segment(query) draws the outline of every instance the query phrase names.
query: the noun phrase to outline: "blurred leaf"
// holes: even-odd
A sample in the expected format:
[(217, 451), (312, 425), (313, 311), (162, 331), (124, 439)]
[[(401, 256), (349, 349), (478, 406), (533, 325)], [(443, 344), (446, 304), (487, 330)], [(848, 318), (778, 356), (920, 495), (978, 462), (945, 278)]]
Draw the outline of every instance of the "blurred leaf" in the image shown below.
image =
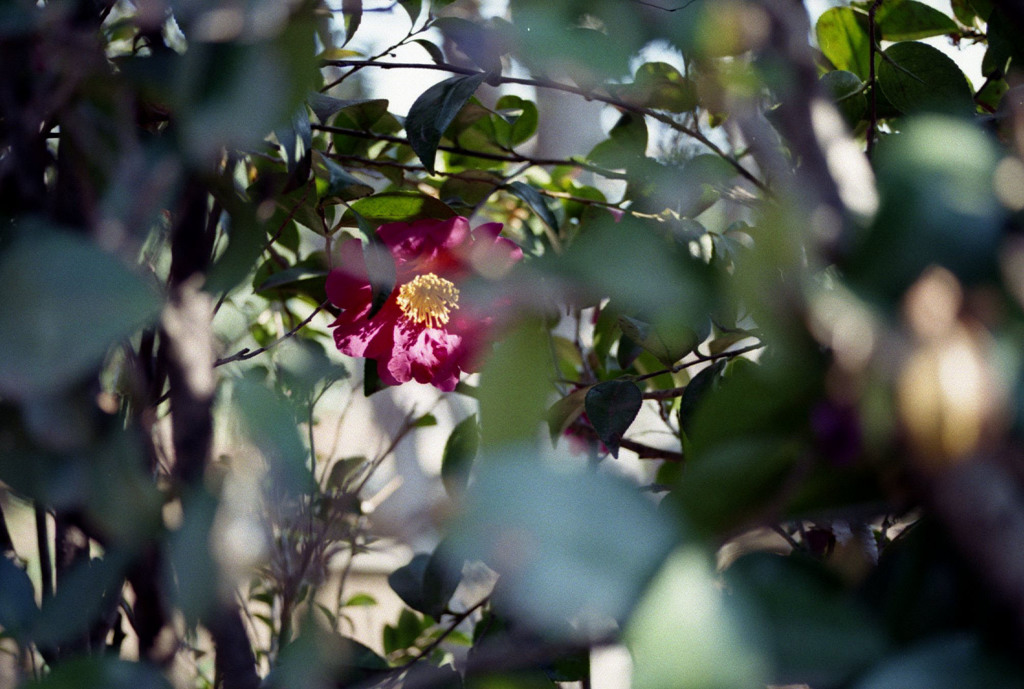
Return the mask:
[(156, 668), (142, 662), (131, 662), (114, 657), (101, 655), (92, 657), (79, 657), (65, 660), (55, 666), (44, 678), (30, 682), (24, 686), (33, 689), (171, 689), (171, 685)]
[(612, 455), (617, 458), (619, 446), (623, 436), (635, 419), (642, 405), (643, 400), (642, 393), (636, 383), (629, 381), (607, 381), (594, 386), (587, 392), (585, 400), (586, 413), (599, 437), (609, 449)]
[(444, 132), (461, 109), (484, 81), (486, 74), (464, 75), (450, 78), (432, 86), (419, 96), (410, 108), (405, 125), (411, 147), (429, 171), (434, 172), (434, 166), (436, 150)]
[(153, 322), (161, 305), (153, 290), (115, 258), (79, 236), (53, 232), (40, 225), (16, 240), (0, 257), (0, 281), (4, 294), (0, 304), (0, 388), (6, 396), (17, 398), (49, 393), (72, 384), (98, 366), (110, 346)]
[(963, 73), (953, 60), (937, 49), (923, 43), (908, 41), (894, 44), (883, 51), (888, 60), (882, 60), (878, 67), (878, 82), (887, 99), (904, 114), (924, 110), (936, 110), (965, 117), (973, 115), (975, 109), (972, 92)]
[(44, 648), (53, 648), (86, 635), (97, 621), (109, 618), (116, 614), (125, 572), (130, 556), (127, 552), (111, 548), (102, 557), (81, 560), (67, 572), (53, 597), (43, 602), (34, 632), (34, 641)]
[(600, 166), (613, 169), (629, 168), (637, 164), (645, 159), (648, 140), (648, 132), (646, 122), (643, 116), (627, 112), (623, 114), (609, 133), (609, 139), (596, 145), (587, 156), (589, 160)]
[(844, 686), (855, 676), (875, 663), (887, 650), (888, 642), (882, 628), (859, 604), (854, 596), (843, 591), (839, 581), (818, 562), (796, 556), (783, 557), (772, 553), (754, 553), (740, 557), (725, 573), (727, 585), (750, 605), (748, 634), (774, 658), (772, 684), (806, 683), (812, 686)]
[[(461, 575), (461, 564), (449, 551), (443, 540), (433, 554), (421, 553), (415, 555), (410, 562), (392, 572), (388, 577), (388, 584), (395, 592), (410, 608), (438, 619), (445, 610), (459, 582)], [(398, 640), (399, 647), (408, 647), (419, 635), (420, 626), (417, 622), (415, 631), (406, 635), (411, 637), (406, 644)]]
[(657, 574), (634, 613), (625, 631), (625, 640), (633, 659), (632, 686), (636, 689), (744, 689), (768, 685), (768, 664), (760, 653), (746, 641), (745, 612), (736, 598), (724, 595), (705, 556), (694, 548), (676, 550)]
[(852, 72), (862, 79), (869, 79), (869, 38), (867, 32), (867, 16), (849, 7), (833, 7), (821, 14), (816, 23), (815, 30), (818, 43), (823, 53), (837, 69)]
[(388, 575), (388, 583), (392, 590), (401, 598), (404, 603), (414, 610), (425, 611), (427, 605), (424, 599), (423, 585), (424, 575), (431, 557), (430, 553), (418, 553), (406, 564), (396, 569)]
[(722, 371), (727, 362), (723, 359), (711, 363), (699, 371), (689, 382), (681, 398), (678, 412), (679, 424), (681, 430), (688, 433), (691, 426), (693, 416), (698, 406), (707, 394), (717, 385)]
[(343, 604), (344, 607), (352, 607), (373, 606), (377, 605), (377, 601), (373, 596), (363, 593), (356, 594), (348, 598)]
[(1021, 685), (1020, 671), (1018, 667), (988, 651), (975, 637), (965, 634), (935, 638), (922, 642), (883, 662), (852, 685), (856, 689), (958, 689), (965, 687), (983, 687), (987, 689), (1018, 689)]
[(446, 492), (451, 496), (461, 495), (467, 485), (470, 469), (479, 449), (480, 441), (480, 430), (475, 413), (456, 424), (448, 438), (442, 456), (441, 475)]
[(663, 62), (649, 62), (641, 65), (636, 71), (633, 82), (617, 89), (616, 93), (622, 98), (638, 106), (678, 113), (691, 111), (698, 106), (696, 85), (690, 80), (684, 77), (675, 67)]
[(891, 0), (880, 5), (876, 14), (876, 25), (881, 34), (882, 39), (888, 41), (905, 41), (916, 40), (933, 36), (955, 33), (957, 29), (956, 23), (940, 10), (915, 0)]
[(272, 486), (280, 497), (297, 495), (308, 491), (313, 481), (307, 463), (308, 453), (299, 432), (295, 409), (287, 398), (276, 394), (263, 384), (247, 378), (233, 381), (232, 402), (240, 414), (246, 433), (267, 463)]
[[(457, 216), (455, 212), (445, 204), (433, 197), (417, 192), (394, 191), (379, 193), (355, 202), (350, 206), (351, 210), (360, 214), (369, 224), (376, 226), (392, 222), (410, 222), (424, 218), (446, 219)], [(352, 215), (346, 212), (346, 219), (353, 219)]]
[(609, 633), (612, 621), (626, 618), (649, 576), (656, 570), (675, 537), (670, 525), (633, 486), (612, 475), (585, 470), (573, 471), (563, 463), (557, 466), (537, 460), (530, 449), (519, 452), (507, 446), (502, 454), (484, 455), (478, 463), (477, 478), (466, 494), (466, 508), (450, 532), (456, 567), (464, 560), (481, 560), (501, 575), (492, 599), (498, 610), (554, 638), (584, 639)]
[(530, 206), (534, 210), (544, 223), (557, 233), (559, 228), (558, 221), (556, 217), (547, 204), (544, 197), (532, 186), (523, 182), (516, 181), (509, 184), (507, 189)]
[(393, 255), (388, 247), (384, 243), (375, 228), (354, 206), (350, 206), (349, 213), (355, 218), (362, 245), (363, 256), (373, 296), (370, 311), (366, 314), (367, 319), (372, 318), (383, 306), (395, 288), (397, 280), (397, 269)]
[(846, 268), (850, 280), (871, 295), (890, 301), (898, 298), (930, 264), (938, 264), (952, 271), (962, 282), (975, 283), (996, 273), (995, 258), (1005, 211), (995, 197), (992, 181), (998, 154), (993, 142), (983, 131), (960, 119), (937, 116), (920, 116), (904, 124), (900, 134), (885, 139), (878, 147), (875, 159), (881, 204), (872, 226), (863, 234)]
[(39, 613), (36, 605), (33, 585), (27, 573), (6, 556), (0, 556), (0, 627), (6, 633), (14, 636), (23, 640)]
[(552, 369), (552, 365), (546, 330), (539, 323), (527, 321), (514, 330), (497, 345), (482, 369), (479, 392), (481, 433), (481, 448), (492, 449), (534, 438), (542, 421), (550, 386), (545, 377), (528, 373)]
[(183, 615), (187, 624), (194, 625), (214, 607), (219, 593), (219, 568), (211, 552), (211, 535), (218, 506), (218, 500), (203, 488), (196, 488), (182, 496), (183, 521), (179, 528), (168, 535), (164, 542), (162, 559), (164, 568), (161, 584)]
[(322, 278), (326, 276), (328, 270), (309, 266), (303, 266), (297, 265), (272, 274), (260, 283), (255, 289), (256, 293), (285, 286), (312, 278)]
[(366, 127), (372, 126), (387, 111), (388, 103), (387, 99), (368, 99), (350, 100), (340, 99), (314, 92), (308, 96), (307, 102), (319, 121), (323, 123), (339, 112), (346, 111), (353, 124)]
[(485, 72), (501, 72), (501, 57), (507, 50), (496, 31), (479, 23), (455, 16), (444, 16), (435, 20), (433, 26), (442, 32), (445, 38), (455, 44), (459, 50), (472, 60), (475, 66)]

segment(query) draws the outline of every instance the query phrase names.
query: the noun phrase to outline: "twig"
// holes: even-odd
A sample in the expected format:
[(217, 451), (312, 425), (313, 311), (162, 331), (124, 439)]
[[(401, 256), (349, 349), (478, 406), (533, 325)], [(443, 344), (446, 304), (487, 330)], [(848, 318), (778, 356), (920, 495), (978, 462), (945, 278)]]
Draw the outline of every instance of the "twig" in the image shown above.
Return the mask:
[[(637, 454), (639, 459), (652, 459), (678, 463), (684, 461), (684, 456), (681, 452), (653, 447), (640, 442), (624, 438), (619, 441), (619, 446)], [(593, 426), (579, 419), (568, 428), (581, 433), (594, 440), (601, 440)]]
[[(677, 364), (673, 367), (649, 373), (627, 378), (627, 380), (640, 381), (648, 379), (669, 373), (675, 373), (695, 365), (702, 363), (714, 361), (719, 359), (735, 357), (765, 347), (763, 341), (737, 349), (721, 352), (717, 354), (703, 355), (699, 353), (695, 353), (695, 359)], [(656, 396), (651, 399), (658, 399)]]
[(225, 364), (248, 359), (255, 357), (280, 344), (294, 335), (300, 330), (311, 322), (316, 315), (327, 306), (330, 300), (326, 300), (320, 304), (301, 322), (283, 335), (272, 342), (255, 350), (244, 348), (232, 355), (224, 358), (218, 359), (214, 362), (213, 366), (218, 367)]
[(877, 125), (877, 94), (878, 86), (875, 65), (875, 54), (876, 46), (874, 38), (875, 24), (875, 15), (883, 0), (874, 0), (868, 11), (869, 55), (869, 81), (871, 85), (869, 121), (866, 136), (866, 155), (870, 159), (873, 148)]
[[(589, 100), (596, 100), (636, 114), (650, 117), (696, 140), (727, 162), (741, 175), (762, 191), (768, 192), (767, 186), (740, 163), (698, 130), (687, 126), (664, 114), (651, 109), (633, 104), (611, 96), (593, 92), (579, 87), (543, 78), (526, 78), (492, 75), (488, 78), (497, 83), (523, 85), (562, 91), (575, 94)], [(422, 69), (443, 71), (460, 74), (471, 75), (482, 74), (480, 70), (450, 64), (379, 62), (374, 59), (367, 60), (327, 60), (325, 64), (358, 68), (372, 66), (384, 69)]]

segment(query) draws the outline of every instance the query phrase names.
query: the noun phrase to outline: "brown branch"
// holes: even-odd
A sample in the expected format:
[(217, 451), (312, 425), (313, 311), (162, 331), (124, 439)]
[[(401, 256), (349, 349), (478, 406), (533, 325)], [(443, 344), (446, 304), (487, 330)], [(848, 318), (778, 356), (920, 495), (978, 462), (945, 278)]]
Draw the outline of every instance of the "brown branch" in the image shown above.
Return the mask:
[[(626, 438), (619, 440), (619, 446), (637, 454), (639, 459), (651, 459), (672, 462), (684, 462), (684, 455), (680, 452), (654, 447)], [(569, 428), (588, 437), (593, 440), (600, 440), (598, 433), (593, 426), (578, 418)]]
[[(695, 353), (695, 359), (680, 363), (670, 368), (636, 376), (626, 379), (636, 381), (642, 381), (662, 375), (678, 372), (701, 363), (712, 362), (719, 359), (736, 357), (764, 347), (764, 343), (760, 342), (733, 350), (729, 350), (715, 354), (705, 355)], [(662, 398), (652, 396), (651, 399), (660, 399)], [(677, 388), (674, 390), (682, 390), (685, 388)], [(669, 397), (676, 396), (671, 394)]]

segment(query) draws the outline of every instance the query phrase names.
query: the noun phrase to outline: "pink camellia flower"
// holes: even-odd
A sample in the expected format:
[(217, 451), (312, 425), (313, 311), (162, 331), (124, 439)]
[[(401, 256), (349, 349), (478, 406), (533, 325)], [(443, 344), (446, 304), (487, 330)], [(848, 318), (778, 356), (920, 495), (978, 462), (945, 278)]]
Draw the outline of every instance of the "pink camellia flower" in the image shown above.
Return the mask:
[(369, 319), (372, 295), (359, 240), (353, 238), (340, 246), (341, 262), (326, 278), (326, 293), (332, 303), (344, 310), (332, 325), (337, 348), (345, 355), (375, 359), (380, 380), (391, 386), (412, 380), (428, 383), (444, 391), (454, 390), (462, 372), (476, 370), (495, 319), (485, 305), (469, 303), (459, 289), (466, 279), (476, 274), (491, 278), (503, 276), (522, 255), (521, 249), (508, 239), (499, 236), (501, 223), (485, 223), (471, 231), (467, 218), (457, 217), (446, 220), (424, 219), (409, 223), (399, 222), (381, 225), (376, 232), (390, 251), (397, 267), (397, 284), (378, 313)]

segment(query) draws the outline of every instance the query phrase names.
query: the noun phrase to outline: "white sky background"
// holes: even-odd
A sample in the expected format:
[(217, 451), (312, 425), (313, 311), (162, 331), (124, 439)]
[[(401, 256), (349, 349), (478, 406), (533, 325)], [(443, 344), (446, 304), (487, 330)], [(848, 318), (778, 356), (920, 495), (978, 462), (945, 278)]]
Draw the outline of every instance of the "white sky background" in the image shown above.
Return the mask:
[[(367, 89), (373, 97), (388, 98), (391, 112), (404, 115), (417, 97), (431, 85), (450, 76), (445, 72), (425, 70), (388, 70), (369, 68), (362, 71)], [(347, 47), (370, 55), (375, 54), (394, 44), (409, 30), (409, 16), (399, 6), (387, 12), (383, 10), (394, 5), (393, 0), (365, 0), (362, 24)], [(983, 83), (980, 67), (985, 47), (964, 41), (958, 49), (942, 36), (923, 41), (943, 51), (960, 65), (976, 89)], [(424, 49), (415, 44), (396, 50), (390, 61), (401, 62), (431, 62)], [(843, 0), (804, 0), (813, 24), (819, 15), (831, 7), (847, 5)], [(482, 0), (482, 16), (505, 16), (507, 7), (507, 0)], [(661, 60), (682, 68), (680, 55), (668, 51), (646, 50), (644, 56), (645, 60)], [(946, 13), (950, 12), (950, 0), (920, 0)], [(439, 32), (431, 31), (418, 37), (439, 43)], [(524, 97), (531, 97), (528, 88), (517, 93)], [(517, 92), (505, 86), (503, 92)]]

